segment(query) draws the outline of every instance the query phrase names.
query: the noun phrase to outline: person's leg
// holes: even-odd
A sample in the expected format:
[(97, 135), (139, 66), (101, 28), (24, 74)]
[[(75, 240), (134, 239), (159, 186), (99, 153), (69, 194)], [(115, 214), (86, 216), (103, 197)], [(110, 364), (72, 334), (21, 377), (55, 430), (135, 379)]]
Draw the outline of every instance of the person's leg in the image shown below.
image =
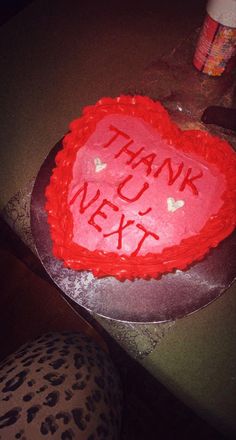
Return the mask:
[(35, 440), (49, 437), (55, 440), (76, 440), (119, 439), (121, 419), (121, 389), (118, 375), (108, 355), (91, 339), (80, 333), (62, 332), (64, 333), (49, 333), (23, 346), (0, 364), (0, 440), (6, 439)]

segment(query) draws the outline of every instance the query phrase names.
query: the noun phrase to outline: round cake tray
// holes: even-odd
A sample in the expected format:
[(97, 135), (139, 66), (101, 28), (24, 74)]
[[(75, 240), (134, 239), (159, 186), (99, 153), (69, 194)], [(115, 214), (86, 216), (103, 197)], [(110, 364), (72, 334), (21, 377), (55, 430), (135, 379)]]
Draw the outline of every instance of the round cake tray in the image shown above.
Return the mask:
[(112, 277), (107, 277), (98, 279), (93, 276), (91, 272), (85, 271), (81, 272), (65, 268), (62, 261), (57, 260), (52, 253), (52, 245), (45, 207), (45, 190), (49, 182), (52, 170), (55, 165), (55, 156), (62, 145), (60, 140), (51, 151), (40, 169), (33, 189), (31, 201), (31, 224), (32, 232), (39, 257), (44, 267), (56, 285), (73, 301), (83, 307), (88, 311), (115, 320), (129, 322), (149, 323), (171, 321), (188, 315), (205, 307), (224, 293), (234, 281), (236, 273), (235, 257), (236, 253), (236, 231), (232, 234), (216, 248), (210, 251), (204, 260), (193, 265), (186, 271), (178, 271), (164, 275), (160, 279), (128, 281), (121, 282)]

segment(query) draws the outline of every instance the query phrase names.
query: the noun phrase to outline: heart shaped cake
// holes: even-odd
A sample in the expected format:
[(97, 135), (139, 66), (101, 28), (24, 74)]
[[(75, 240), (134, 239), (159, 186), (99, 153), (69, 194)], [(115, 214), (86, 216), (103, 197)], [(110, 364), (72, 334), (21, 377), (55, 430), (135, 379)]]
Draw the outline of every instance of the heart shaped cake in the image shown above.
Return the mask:
[(53, 245), (53, 254), (64, 261), (65, 266), (78, 270), (91, 270), (96, 277), (113, 276), (120, 280), (140, 278), (156, 278), (163, 274), (178, 269), (183, 270), (193, 263), (200, 260), (234, 230), (236, 217), (236, 155), (228, 143), (203, 131), (195, 130), (183, 131), (172, 122), (168, 114), (161, 104), (146, 97), (136, 96), (122, 96), (114, 99), (102, 98), (96, 105), (85, 108), (82, 117), (73, 121), (70, 125), (70, 132), (64, 137), (63, 146), (56, 158), (56, 165), (46, 191), (46, 207)]

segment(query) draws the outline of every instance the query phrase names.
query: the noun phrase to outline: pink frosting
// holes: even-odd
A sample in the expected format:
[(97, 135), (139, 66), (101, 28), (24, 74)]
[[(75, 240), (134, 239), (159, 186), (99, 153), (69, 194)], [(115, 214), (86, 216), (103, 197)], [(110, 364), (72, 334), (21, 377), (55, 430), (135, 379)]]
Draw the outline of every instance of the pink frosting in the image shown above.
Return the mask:
[[(214, 166), (194, 156), (194, 154), (188, 155), (178, 150), (161, 138), (157, 131), (139, 117), (115, 114), (104, 117), (97, 125), (95, 130), (86, 143), (78, 151), (73, 169), (73, 175), (68, 194), (68, 201), (73, 218), (73, 241), (79, 245), (92, 251), (97, 250), (129, 255), (144, 255), (150, 252), (157, 253), (168, 247), (179, 244), (181, 240), (198, 234), (208, 220), (218, 212), (223, 203), (222, 196), (226, 187), (224, 178)], [(148, 231), (145, 237), (144, 231)]]

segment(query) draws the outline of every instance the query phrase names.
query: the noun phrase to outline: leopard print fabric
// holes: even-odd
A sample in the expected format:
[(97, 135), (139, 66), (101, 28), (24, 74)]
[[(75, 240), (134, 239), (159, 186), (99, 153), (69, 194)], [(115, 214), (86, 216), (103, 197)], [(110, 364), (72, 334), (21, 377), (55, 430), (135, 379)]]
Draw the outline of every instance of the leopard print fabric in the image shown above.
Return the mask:
[(93, 341), (83, 334), (63, 332), (64, 333), (49, 333), (23, 346), (0, 364), (0, 440), (35, 440), (39, 439), (66, 440), (119, 440), (121, 417), (121, 388), (119, 378), (109, 356)]

